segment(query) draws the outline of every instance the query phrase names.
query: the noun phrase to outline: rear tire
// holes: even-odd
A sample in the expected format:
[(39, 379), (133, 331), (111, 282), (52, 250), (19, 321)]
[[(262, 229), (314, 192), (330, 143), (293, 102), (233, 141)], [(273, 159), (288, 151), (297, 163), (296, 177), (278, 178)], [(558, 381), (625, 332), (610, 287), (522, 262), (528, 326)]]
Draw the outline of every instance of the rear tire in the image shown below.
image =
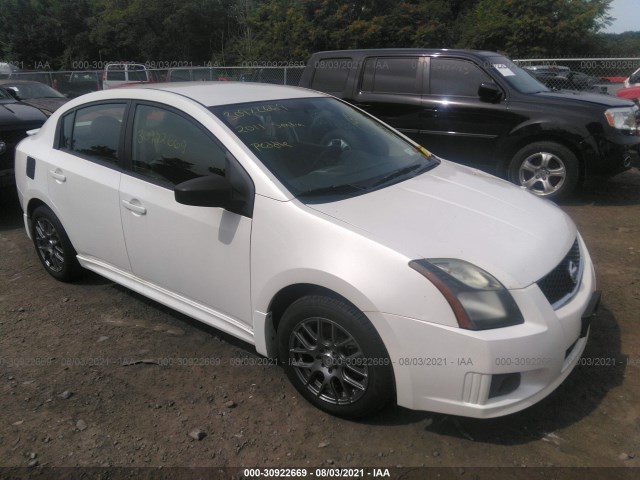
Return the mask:
[(384, 407), (395, 395), (393, 372), (387, 351), (376, 330), (364, 314), (343, 300), (315, 295), (301, 298), (288, 307), (282, 317), (278, 330), (278, 342), (279, 356), (287, 375), (294, 386), (309, 402), (322, 410), (340, 417), (357, 418), (370, 415)]
[(580, 171), (578, 159), (572, 151), (559, 143), (547, 141), (541, 141), (529, 144), (518, 151), (513, 158), (508, 169), (508, 179), (515, 184), (523, 186), (536, 195), (553, 200), (563, 199), (571, 195), (578, 185)]
[(67, 282), (79, 277), (82, 272), (82, 268), (79, 264), (76, 257), (77, 253), (73, 247), (61, 223), (55, 214), (47, 206), (38, 206), (32, 214), (32, 228), (31, 233), (34, 245), (39, 258), (46, 271), (57, 280)]

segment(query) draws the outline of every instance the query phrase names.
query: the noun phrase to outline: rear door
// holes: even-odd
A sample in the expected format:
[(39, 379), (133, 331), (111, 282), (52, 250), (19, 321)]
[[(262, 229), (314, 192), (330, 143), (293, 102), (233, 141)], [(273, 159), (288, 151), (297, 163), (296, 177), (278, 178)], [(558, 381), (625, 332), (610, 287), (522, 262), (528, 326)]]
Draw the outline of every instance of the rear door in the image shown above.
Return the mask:
[(121, 175), (122, 130), (127, 106), (127, 102), (107, 102), (79, 108), (68, 113), (61, 119), (57, 146), (48, 157), (46, 172), (51, 206), (62, 223), (79, 255), (93, 258), (124, 271), (130, 271), (121, 225), (119, 202), (119, 190)]
[(359, 87), (354, 95), (354, 104), (365, 110), (420, 143), (426, 143), (426, 138), (422, 133), (422, 125), (425, 114), (422, 102), (424, 75), (424, 58), (417, 56), (401, 56), (387, 57), (366, 57), (362, 66), (359, 82)]

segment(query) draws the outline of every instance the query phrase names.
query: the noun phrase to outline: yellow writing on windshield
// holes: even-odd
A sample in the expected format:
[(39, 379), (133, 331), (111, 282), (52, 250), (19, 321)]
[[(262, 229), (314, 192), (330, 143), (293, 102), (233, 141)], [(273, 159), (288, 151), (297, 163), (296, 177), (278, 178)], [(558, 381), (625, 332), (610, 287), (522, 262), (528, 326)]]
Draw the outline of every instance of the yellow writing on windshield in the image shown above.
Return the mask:
[(281, 142), (273, 141), (269, 141), (267, 142), (253, 143), (250, 145), (258, 151), (272, 149), (295, 148), (286, 141)]
[(164, 145), (177, 151), (184, 154), (187, 147), (187, 141), (174, 135), (154, 130), (140, 129), (136, 130), (136, 139), (139, 144), (147, 142), (151, 143), (156, 147)]
[(281, 104), (267, 104), (263, 105), (255, 106), (250, 108), (246, 108), (223, 112), (223, 116), (230, 120), (233, 120), (256, 114), (267, 113), (278, 111), (288, 111), (287, 107)]

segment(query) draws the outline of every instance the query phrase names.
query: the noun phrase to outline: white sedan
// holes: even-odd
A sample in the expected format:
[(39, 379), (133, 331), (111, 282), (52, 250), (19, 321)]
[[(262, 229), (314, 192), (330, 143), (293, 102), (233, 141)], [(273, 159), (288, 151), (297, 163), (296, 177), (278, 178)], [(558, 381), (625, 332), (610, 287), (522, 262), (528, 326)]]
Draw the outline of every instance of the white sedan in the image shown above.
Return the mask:
[(291, 87), (226, 82), (189, 84), (157, 84), (92, 93), (70, 101), (54, 113), (43, 127), (19, 144), (16, 155), (16, 176), (26, 229), (46, 270), (55, 278), (69, 282), (85, 268), (250, 343), (263, 355), (279, 358), (294, 387), (313, 404), (332, 414), (348, 417), (367, 416), (391, 401), (409, 408), (476, 417), (495, 417), (527, 408), (553, 391), (571, 373), (587, 343), (590, 319), (599, 300), (591, 258), (571, 219), (553, 204), (490, 175), (443, 160), (367, 114), (327, 95)]

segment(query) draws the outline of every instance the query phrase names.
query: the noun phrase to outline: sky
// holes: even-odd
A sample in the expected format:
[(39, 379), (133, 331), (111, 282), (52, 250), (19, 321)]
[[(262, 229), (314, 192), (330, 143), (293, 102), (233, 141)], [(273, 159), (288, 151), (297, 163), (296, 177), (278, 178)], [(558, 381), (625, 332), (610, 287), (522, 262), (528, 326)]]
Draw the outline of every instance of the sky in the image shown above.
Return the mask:
[(607, 33), (621, 33), (627, 31), (640, 31), (640, 0), (613, 0), (611, 3), (611, 8), (609, 12), (609, 15), (615, 18), (611, 26), (604, 30)]

